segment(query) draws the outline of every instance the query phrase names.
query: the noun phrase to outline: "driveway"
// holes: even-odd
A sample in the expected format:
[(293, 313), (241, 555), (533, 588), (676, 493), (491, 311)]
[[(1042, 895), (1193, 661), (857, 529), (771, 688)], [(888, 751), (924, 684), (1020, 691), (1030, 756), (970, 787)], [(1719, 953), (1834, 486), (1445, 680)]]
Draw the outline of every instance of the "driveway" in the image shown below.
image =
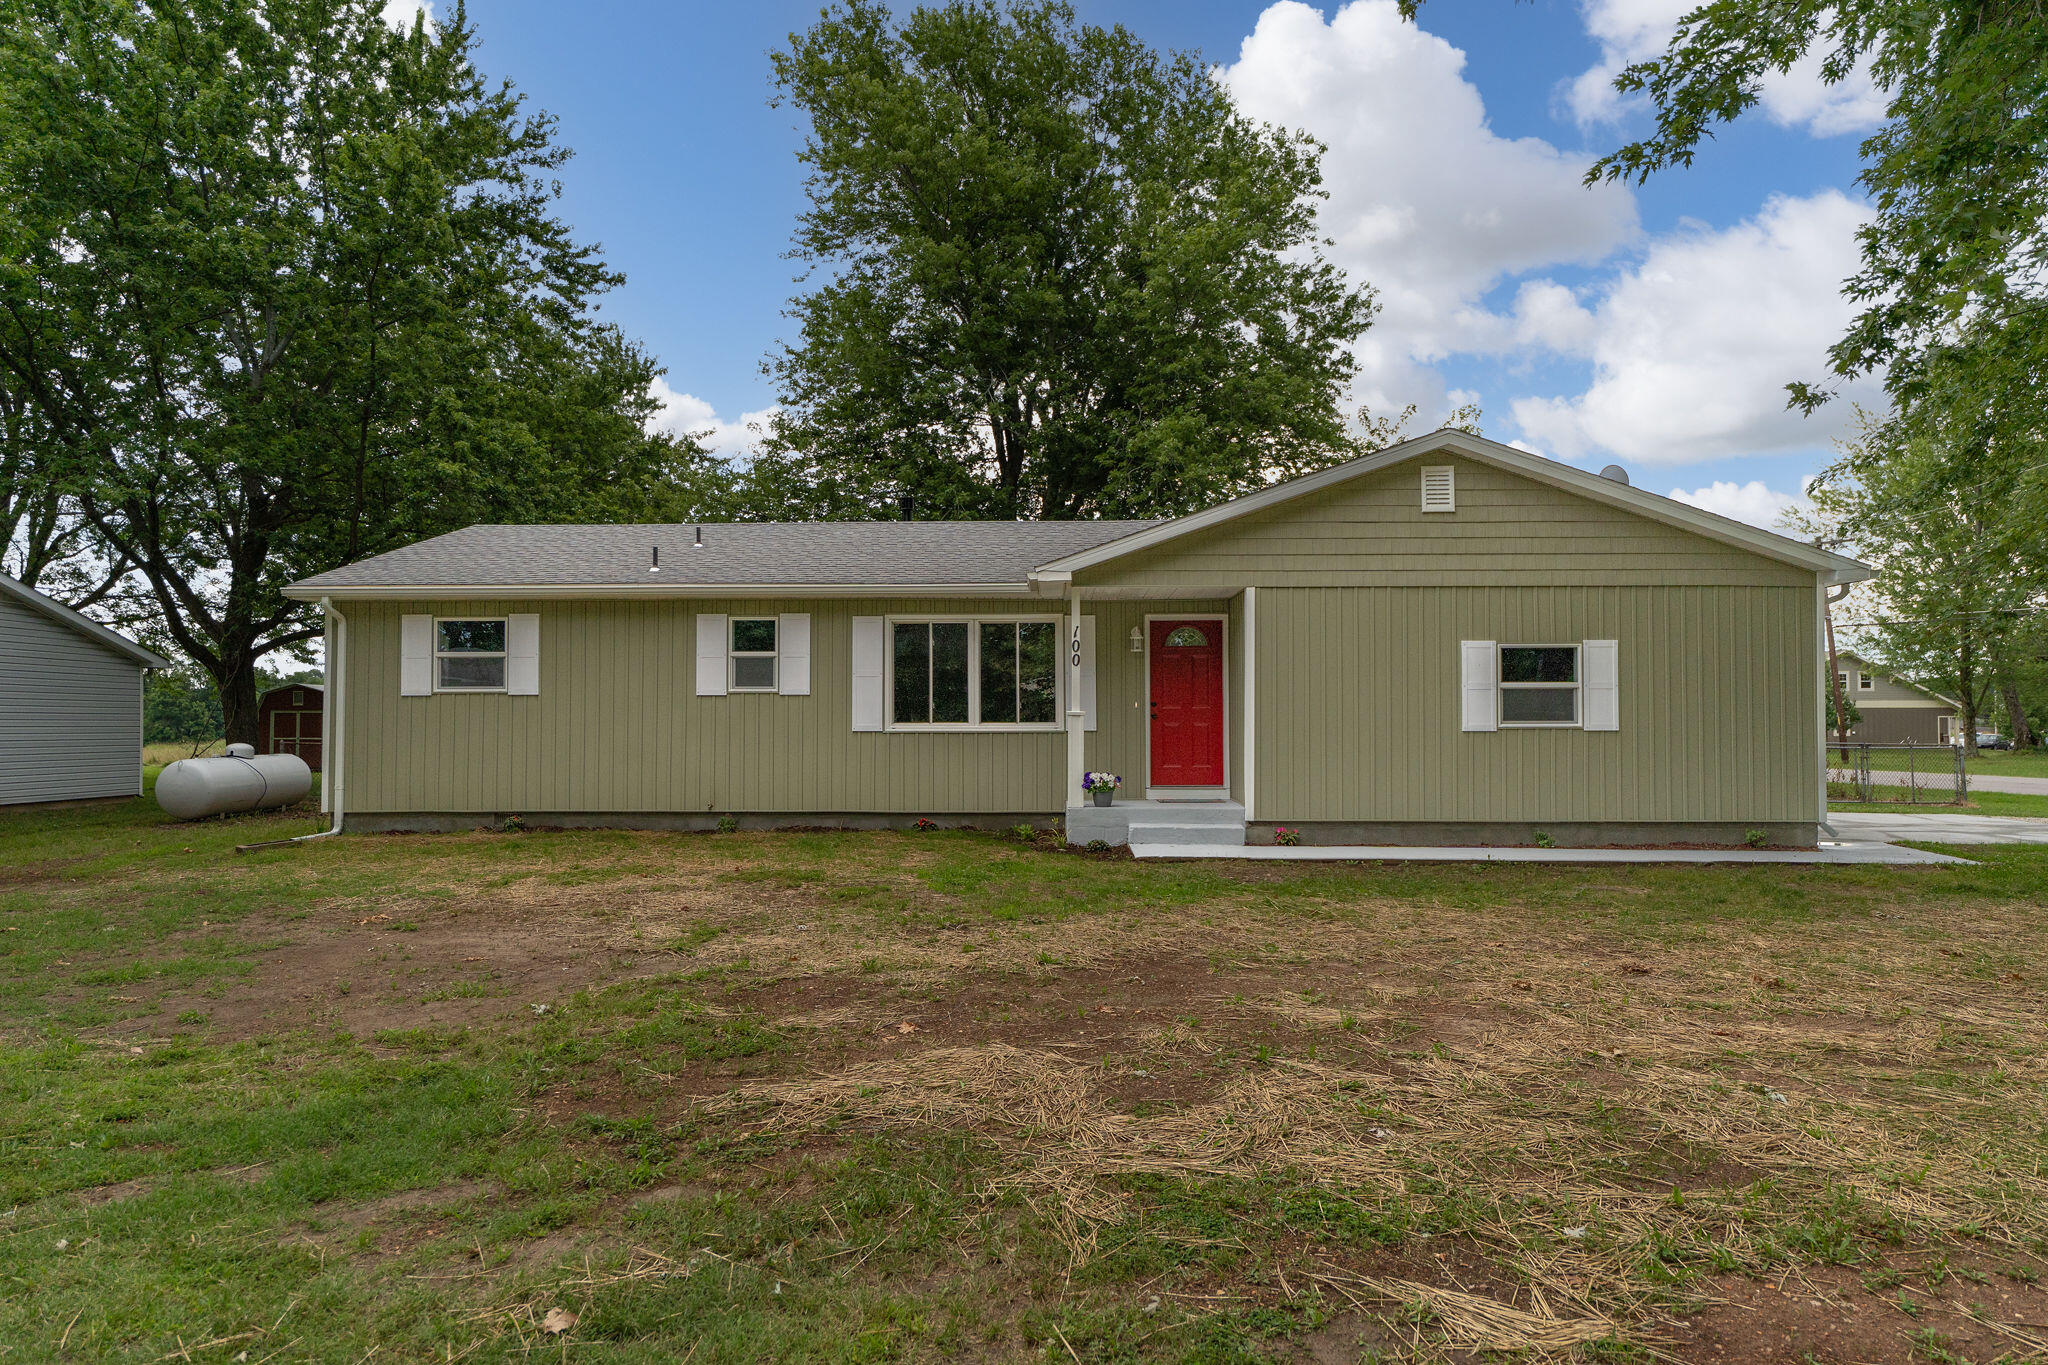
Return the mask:
[[(2048, 844), (2048, 820), (1947, 813), (1906, 812), (1894, 813), (1859, 813), (1839, 812), (1830, 814), (1828, 821), (1846, 842), (1910, 841), (1949, 844)], [(2032, 779), (2002, 779), (2013, 782)]]

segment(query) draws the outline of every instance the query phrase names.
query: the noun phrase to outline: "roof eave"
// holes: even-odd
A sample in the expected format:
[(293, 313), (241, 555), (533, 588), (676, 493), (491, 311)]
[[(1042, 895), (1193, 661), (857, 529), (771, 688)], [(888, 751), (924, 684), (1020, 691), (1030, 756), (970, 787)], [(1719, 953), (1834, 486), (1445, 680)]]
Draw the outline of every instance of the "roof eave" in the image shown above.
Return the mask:
[(953, 596), (962, 597), (1028, 597), (1036, 595), (1030, 582), (954, 584), (696, 584), (685, 583), (497, 584), (437, 584), (321, 585), (315, 579), (287, 586), (283, 594), (292, 600), (317, 601), (324, 597), (339, 600), (436, 600), (478, 598), (518, 598), (522, 599), (787, 597), (795, 598)]
[(0, 589), (29, 608), (68, 627), (144, 668), (155, 670), (169, 670), (172, 666), (170, 661), (109, 628), (6, 575), (0, 575)]

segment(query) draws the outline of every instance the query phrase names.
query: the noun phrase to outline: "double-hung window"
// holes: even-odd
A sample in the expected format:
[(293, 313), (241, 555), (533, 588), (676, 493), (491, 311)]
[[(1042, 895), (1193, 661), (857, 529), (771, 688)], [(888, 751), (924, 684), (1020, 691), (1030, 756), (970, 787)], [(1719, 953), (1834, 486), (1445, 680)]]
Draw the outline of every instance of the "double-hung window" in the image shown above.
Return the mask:
[(1581, 678), (1578, 645), (1503, 645), (1499, 649), (1500, 725), (1505, 726), (1580, 726)]
[(1051, 620), (970, 618), (930, 620), (894, 619), (890, 625), (890, 719), (893, 727), (957, 726), (1058, 728), (1059, 677), (1058, 626)]
[(503, 691), (506, 686), (506, 621), (502, 618), (492, 619), (440, 619), (435, 622), (435, 691)]
[(755, 618), (733, 617), (730, 621), (730, 666), (729, 689), (736, 692), (757, 691), (774, 692), (778, 686), (778, 621), (776, 617)]

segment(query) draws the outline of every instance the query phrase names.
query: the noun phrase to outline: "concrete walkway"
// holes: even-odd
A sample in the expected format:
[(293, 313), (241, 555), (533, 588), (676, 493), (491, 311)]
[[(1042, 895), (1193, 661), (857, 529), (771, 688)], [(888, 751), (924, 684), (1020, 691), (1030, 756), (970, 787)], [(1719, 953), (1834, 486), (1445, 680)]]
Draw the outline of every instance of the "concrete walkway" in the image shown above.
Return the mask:
[[(1256, 846), (1221, 848), (1212, 846), (1132, 843), (1132, 856), (1142, 859), (1227, 858), (1276, 861), (1512, 862), (1567, 864), (1716, 864), (1745, 863), (1786, 864), (1957, 864), (1968, 860), (1859, 837), (1850, 842), (1824, 843), (1815, 849), (1707, 849), (1597, 848), (1346, 846)], [(1929, 835), (1898, 836), (1944, 842)]]
[(1902, 811), (1897, 813), (1833, 812), (1828, 821), (1846, 841), (1897, 840), (1949, 844), (2048, 844), (2048, 820), (1921, 811)]

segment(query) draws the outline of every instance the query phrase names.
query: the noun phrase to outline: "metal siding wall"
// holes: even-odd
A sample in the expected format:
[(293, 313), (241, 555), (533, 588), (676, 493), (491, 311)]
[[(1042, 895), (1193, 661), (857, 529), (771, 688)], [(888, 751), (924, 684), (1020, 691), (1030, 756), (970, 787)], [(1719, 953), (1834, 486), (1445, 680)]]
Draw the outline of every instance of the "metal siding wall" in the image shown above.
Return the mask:
[(1615, 583), (1702, 583), (1812, 587), (1812, 573), (1473, 461), (1457, 461), (1457, 507), (1451, 514), (1420, 512), (1418, 458), (1338, 487), (1079, 575), (1083, 587), (1119, 585), (1232, 595), (1247, 585), (1282, 587), (1361, 586), (1605, 585)]
[[(897, 613), (1053, 614), (1056, 603), (828, 599), (684, 601), (507, 601), (355, 603), (348, 605), (347, 784), (351, 812), (996, 812), (1057, 811), (1065, 802), (1065, 739), (1059, 732), (855, 733), (851, 731), (851, 617)], [(440, 694), (416, 699), (398, 695), (398, 633), (404, 613), (494, 616), (532, 610), (541, 616), (541, 688), (538, 696)], [(694, 691), (694, 618), (699, 606), (735, 615), (801, 611), (812, 614), (812, 695), (744, 694), (699, 698)], [(1127, 744), (1129, 727), (1109, 723), (1116, 693), (1106, 681), (1098, 690), (1104, 731), (1112, 745)], [(1100, 666), (1113, 656), (1117, 622), (1098, 620)]]
[(8, 598), (0, 600), (0, 804), (82, 799), (138, 794), (141, 780), (140, 688), (143, 671), (138, 665), (40, 613)]
[[(1258, 783), (1262, 820), (1771, 821), (1811, 819), (1815, 782), (1810, 588), (1585, 586), (1416, 589), (1261, 589)], [(1611, 733), (1542, 728), (1466, 734), (1459, 729), (1458, 641), (1468, 639), (1540, 643), (1611, 637), (1621, 642), (1622, 730)]]

